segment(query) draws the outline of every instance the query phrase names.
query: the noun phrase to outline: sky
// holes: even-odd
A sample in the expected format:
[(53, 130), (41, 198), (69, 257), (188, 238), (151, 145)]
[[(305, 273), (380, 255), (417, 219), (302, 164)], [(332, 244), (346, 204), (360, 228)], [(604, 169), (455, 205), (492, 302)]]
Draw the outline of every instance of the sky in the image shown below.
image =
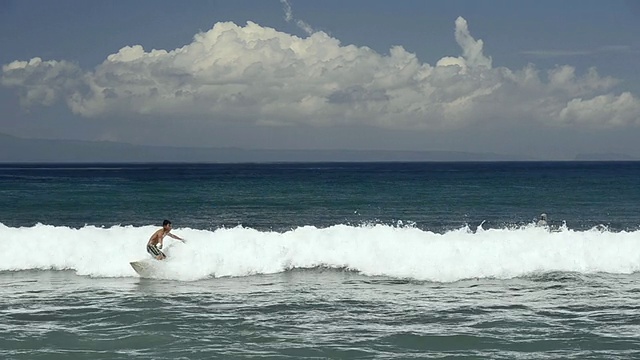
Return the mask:
[(161, 0), (111, 1), (57, 0), (0, 0), (0, 133), (29, 138), (113, 141), (144, 145), (247, 148), (252, 149), (315, 149), (460, 151), (504, 154), (544, 160), (564, 160), (586, 153), (616, 153), (640, 157), (640, 1), (457, 0), (425, 1), (352, 0), (348, 1), (244, 0), (178, 2)]

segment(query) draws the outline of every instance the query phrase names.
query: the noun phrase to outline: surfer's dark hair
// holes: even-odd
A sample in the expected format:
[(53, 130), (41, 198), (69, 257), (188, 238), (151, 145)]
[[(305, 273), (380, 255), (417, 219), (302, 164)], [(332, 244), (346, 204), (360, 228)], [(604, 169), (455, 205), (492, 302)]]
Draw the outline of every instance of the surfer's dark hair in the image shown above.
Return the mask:
[(171, 221), (167, 220), (164, 220), (163, 223), (162, 227), (163, 225), (163, 227), (167, 225), (171, 224)]

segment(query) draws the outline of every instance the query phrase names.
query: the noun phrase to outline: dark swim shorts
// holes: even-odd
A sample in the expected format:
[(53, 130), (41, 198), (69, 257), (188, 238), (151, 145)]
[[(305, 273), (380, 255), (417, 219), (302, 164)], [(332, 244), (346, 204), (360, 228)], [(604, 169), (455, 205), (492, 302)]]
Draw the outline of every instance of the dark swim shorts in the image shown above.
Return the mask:
[(163, 257), (167, 257), (166, 256), (162, 251), (160, 251), (156, 245), (148, 244), (147, 247), (147, 252), (153, 256), (153, 257), (157, 257), (159, 255), (163, 255)]

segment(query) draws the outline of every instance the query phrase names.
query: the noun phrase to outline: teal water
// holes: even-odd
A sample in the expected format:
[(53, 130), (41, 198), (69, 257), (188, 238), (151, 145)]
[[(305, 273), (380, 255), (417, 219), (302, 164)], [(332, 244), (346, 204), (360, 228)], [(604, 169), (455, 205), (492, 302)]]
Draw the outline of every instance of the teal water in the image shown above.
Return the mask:
[(577, 163), (452, 163), (256, 164), (74, 165), (0, 166), (0, 219), (7, 226), (28, 226), (38, 223), (78, 227), (88, 224), (99, 226), (156, 224), (164, 218), (171, 218), (180, 225), (202, 229), (241, 225), (258, 229), (282, 230), (304, 225), (325, 226), (347, 224), (411, 222), (420, 228), (441, 231), (486, 221), (488, 228), (527, 223), (544, 211), (557, 225), (565, 221), (570, 228), (583, 229), (605, 225), (617, 230), (637, 228), (640, 209), (640, 163)]
[[(489, 358), (497, 359), (628, 359), (640, 357), (640, 219), (639, 163), (380, 163), (372, 164), (280, 164), (0, 165), (0, 301), (0, 359), (325, 359)], [(127, 262), (146, 258), (145, 242), (164, 217), (173, 220), (175, 233), (189, 240), (184, 244), (167, 242), (167, 261), (158, 264), (157, 279), (140, 278)], [(550, 227), (537, 227), (533, 221), (542, 212), (548, 213)]]
[(640, 329), (638, 276), (609, 276), (549, 275), (507, 280), (463, 281), (449, 284), (425, 283), (363, 276), (341, 271), (295, 271), (282, 274), (188, 282), (136, 279), (90, 279), (63, 272), (39, 272), (7, 274), (0, 276), (2, 300), (0, 304), (0, 353), (4, 359), (175, 359), (248, 358), (252, 359), (349, 358), (385, 358), (606, 359), (630, 359), (640, 357)]

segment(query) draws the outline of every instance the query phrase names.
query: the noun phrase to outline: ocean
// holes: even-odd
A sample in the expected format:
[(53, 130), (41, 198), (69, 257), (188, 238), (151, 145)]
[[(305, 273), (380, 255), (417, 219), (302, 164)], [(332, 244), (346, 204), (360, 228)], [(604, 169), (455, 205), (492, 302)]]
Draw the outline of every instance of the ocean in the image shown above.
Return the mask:
[[(640, 358), (640, 162), (481, 162), (477, 163), (298, 163), (238, 164), (0, 164), (0, 359), (414, 359), (623, 359)], [(185, 244), (169, 238), (165, 240), (166, 261), (151, 260), (144, 245), (165, 218), (173, 221), (173, 233), (188, 240)], [(145, 260), (155, 268), (152, 278), (140, 278), (128, 262)], [(541, 213), (547, 213), (548, 226), (535, 225)]]

